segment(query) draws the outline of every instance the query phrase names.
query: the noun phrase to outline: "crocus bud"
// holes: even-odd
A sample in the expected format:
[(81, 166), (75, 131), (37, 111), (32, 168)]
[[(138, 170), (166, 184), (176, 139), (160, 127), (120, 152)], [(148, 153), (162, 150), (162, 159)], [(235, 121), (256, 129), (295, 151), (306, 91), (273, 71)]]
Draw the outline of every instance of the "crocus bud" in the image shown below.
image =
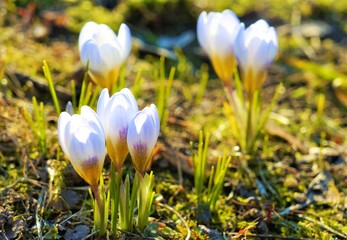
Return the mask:
[(158, 138), (160, 126), (160, 122), (157, 107), (152, 103), (150, 107), (146, 107), (141, 111), (136, 114), (129, 124), (127, 142), (132, 161), (135, 168), (142, 176), (145, 172), (149, 167), (151, 163), (151, 158), (153, 150)]
[(254, 91), (259, 89), (265, 80), (268, 66), (271, 64), (275, 57), (278, 49), (278, 39), (274, 28), (269, 26), (267, 22), (261, 19), (251, 25), (246, 30), (242, 23), (237, 39), (236, 55), (238, 60), (241, 71), (241, 76), (245, 89), (248, 94), (252, 94)]
[(66, 103), (65, 111), (71, 115), (75, 114), (74, 113), (74, 111), (73, 106), (71, 101), (68, 101), (67, 105)]
[(82, 106), (80, 115), (76, 114), (72, 115), (66, 112), (62, 112), (59, 117), (58, 124), (58, 136), (60, 145), (63, 151), (67, 156), (76, 171), (89, 185), (93, 187), (97, 186), (102, 170), (106, 153), (104, 133), (100, 120), (94, 111), (89, 106)]
[(94, 82), (102, 87), (106, 87), (111, 91), (114, 84), (118, 78), (120, 68), (127, 58), (131, 49), (131, 34), (129, 29), (126, 24), (121, 24), (119, 29), (118, 36), (105, 24), (97, 24), (94, 22), (89, 22), (85, 24), (80, 33), (78, 43), (79, 45), (80, 57), (83, 64), (85, 66), (89, 63), (89, 74)]
[(119, 92), (115, 93), (112, 97), (109, 97), (108, 89), (104, 89), (101, 93), (98, 101), (97, 108), (97, 113), (101, 121), (104, 128), (105, 132), (107, 151), (115, 166), (117, 172), (119, 172), (121, 169), (125, 159), (128, 153), (127, 138), (128, 127), (129, 123), (134, 116), (138, 112), (138, 107), (135, 98), (129, 89), (125, 88)]
[(197, 25), (197, 36), (200, 44), (209, 57), (218, 76), (222, 81), (228, 83), (231, 79), (237, 64), (234, 52), (235, 52), (234, 47), (236, 37), (240, 27), (240, 22), (237, 16), (230, 10), (225, 10), (221, 13), (215, 12), (206, 13), (205, 11), (200, 14)]

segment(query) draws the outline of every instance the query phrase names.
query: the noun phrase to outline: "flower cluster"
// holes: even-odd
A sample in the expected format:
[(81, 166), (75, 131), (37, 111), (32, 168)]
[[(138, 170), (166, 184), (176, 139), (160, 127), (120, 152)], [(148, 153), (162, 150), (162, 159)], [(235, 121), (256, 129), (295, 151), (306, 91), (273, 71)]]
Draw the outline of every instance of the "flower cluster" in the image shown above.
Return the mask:
[(242, 78), (246, 92), (251, 93), (259, 89), (264, 81), (267, 67), (271, 64), (277, 52), (278, 46), (278, 42), (276, 33), (273, 27), (270, 27), (266, 21), (262, 19), (251, 25), (246, 29), (244, 23), (241, 23), (237, 16), (230, 10), (224, 10), (222, 13), (214, 12), (209, 13), (203, 12), (199, 15), (197, 26), (197, 35), (200, 44), (209, 57), (218, 76), (227, 86), (231, 80), (233, 74), (238, 63), (241, 70)]
[[(87, 22), (82, 29), (78, 41), (81, 61), (88, 71), (89, 75), (94, 82), (103, 88), (98, 100), (96, 112), (87, 106), (82, 106), (80, 114), (73, 114), (71, 102), (67, 107), (67, 111), (60, 114), (58, 122), (58, 134), (60, 145), (77, 172), (91, 187), (95, 197), (94, 212), (94, 226), (100, 236), (105, 234), (107, 228), (109, 203), (111, 210), (111, 232), (116, 235), (119, 219), (121, 229), (126, 230), (131, 230), (133, 226), (133, 217), (135, 210), (135, 205), (137, 201), (139, 212), (137, 219), (137, 226), (142, 231), (147, 223), (154, 194), (153, 190), (154, 180), (153, 172), (149, 175), (145, 172), (150, 167), (153, 150), (159, 135), (160, 125), (158, 110), (154, 104), (139, 111), (136, 99), (127, 87), (110, 96), (117, 81), (121, 65), (126, 61), (131, 49), (131, 36), (129, 28), (123, 23), (120, 27), (118, 37), (106, 24), (97, 24), (93, 22)], [(129, 152), (136, 171), (130, 198), (130, 177), (126, 175), (126, 180), (122, 182), (122, 167)], [(108, 191), (106, 198), (101, 175), (106, 152), (112, 161)]]
[[(111, 218), (112, 232), (116, 234), (118, 215), (119, 211), (120, 226), (125, 230), (131, 230), (133, 223), (132, 218), (134, 211), (136, 199), (141, 210), (137, 220), (139, 229), (143, 230), (147, 222), (154, 195), (152, 191), (154, 180), (153, 174), (147, 175), (146, 170), (151, 166), (151, 156), (159, 134), (160, 124), (158, 111), (154, 103), (139, 112), (135, 97), (130, 90), (125, 88), (110, 97), (109, 91), (106, 87), (100, 94), (97, 105), (97, 114), (89, 106), (82, 106), (80, 114), (61, 113), (58, 122), (58, 136), (61, 147), (77, 172), (91, 187), (95, 197), (94, 214), (94, 222), (95, 228), (101, 236), (106, 233), (109, 207), (103, 192), (104, 188), (98, 185), (101, 174), (106, 153), (110, 156), (112, 162), (110, 186), (108, 195), (111, 199)], [(133, 186), (131, 198), (127, 197), (130, 193), (129, 187), (123, 187), (129, 185), (129, 175), (125, 183), (121, 183), (123, 163), (129, 151), (132, 158), (133, 165), (136, 170), (135, 181)], [(149, 189), (144, 193), (143, 189)], [(121, 206), (127, 206), (124, 210)]]
[(106, 149), (115, 166), (118, 171), (122, 168), (123, 163), (129, 151), (135, 168), (142, 176), (149, 167), (152, 153), (159, 134), (159, 129), (160, 125), (158, 111), (154, 103), (139, 112), (135, 98), (129, 89), (126, 88), (110, 97), (107, 89), (103, 90), (98, 100), (97, 115), (89, 106), (83, 106), (81, 110), (81, 114), (73, 114), (72, 116), (66, 112), (61, 113), (58, 122), (58, 133), (60, 145), (79, 175), (91, 186), (98, 184), (106, 153)]
[[(247, 28), (230, 9), (222, 12), (202, 12), (198, 18), (197, 29), (197, 35), (200, 44), (209, 57), (217, 75), (223, 82), (229, 103), (227, 106), (229, 114), (228, 118), (231, 119), (231, 125), (234, 134), (241, 147), (241, 151), (246, 154), (251, 154), (254, 150), (255, 144), (258, 134), (265, 124), (269, 114), (263, 114), (259, 97), (259, 92), (267, 74), (267, 69), (274, 59), (278, 49), (278, 39), (274, 28), (268, 25), (266, 21), (262, 19), (258, 20)], [(238, 65), (244, 89), (242, 90), (241, 84), (235, 83), (235, 89), (231, 82)], [(246, 94), (246, 101), (243, 97), (243, 90)]]
[[(60, 145), (79, 175), (90, 185), (95, 197), (94, 212), (95, 227), (102, 236), (106, 231), (108, 220), (108, 203), (111, 207), (111, 231), (115, 235), (119, 224), (122, 230), (131, 231), (134, 223), (133, 218), (137, 202), (137, 226), (142, 232), (147, 222), (154, 196), (153, 188), (154, 184), (154, 176), (152, 172), (148, 175), (146, 171), (150, 166), (154, 147), (158, 138), (160, 127), (160, 121), (158, 110), (154, 104), (139, 111), (136, 100), (131, 91), (126, 88), (112, 95), (122, 65), (129, 55), (131, 48), (131, 34), (129, 28), (122, 23), (117, 36), (107, 25), (87, 22), (81, 31), (78, 42), (81, 60), (92, 80), (103, 88), (98, 100), (96, 112), (87, 106), (82, 106), (80, 114), (74, 114), (70, 106), (70, 111), (61, 113), (58, 122), (58, 134)], [(260, 108), (257, 101), (257, 92), (265, 80), (267, 69), (276, 55), (278, 46), (276, 32), (265, 20), (260, 20), (247, 28), (231, 10), (226, 10), (221, 13), (212, 12), (208, 13), (202, 12), (199, 17), (197, 25), (197, 34), (199, 42), (208, 55), (217, 74), (224, 84), (229, 96), (230, 105), (237, 116), (238, 129), (240, 133), (239, 141), (242, 149), (247, 153), (253, 148), (255, 139), (259, 131), (255, 126), (260, 120)], [(214, 187), (210, 186), (210, 203), (213, 209), (222, 184), (229, 160), (225, 157), (217, 167)], [(106, 201), (104, 192), (99, 190), (99, 184), (106, 152), (112, 161), (108, 195), (110, 201)], [(231, 80), (238, 65), (241, 74), (244, 90), (247, 95), (248, 103), (243, 102), (243, 97), (235, 97)], [(122, 182), (122, 167), (129, 152), (136, 172), (131, 188), (129, 174)], [(198, 188), (202, 189), (204, 177), (202, 179)], [(204, 163), (199, 167), (204, 174)]]

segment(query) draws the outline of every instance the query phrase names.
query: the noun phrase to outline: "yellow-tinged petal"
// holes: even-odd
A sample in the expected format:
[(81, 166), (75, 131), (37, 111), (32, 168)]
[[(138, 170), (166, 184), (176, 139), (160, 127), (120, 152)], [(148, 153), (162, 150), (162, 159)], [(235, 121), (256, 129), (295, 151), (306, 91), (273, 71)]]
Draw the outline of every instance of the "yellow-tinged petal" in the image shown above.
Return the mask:
[(120, 68), (121, 67), (115, 67), (115, 68), (105, 73), (101, 73), (89, 71), (89, 74), (92, 80), (98, 85), (103, 88), (107, 88), (110, 91), (112, 91), (114, 85), (117, 81), (119, 76)]
[(236, 68), (237, 62), (235, 56), (232, 54), (222, 58), (217, 55), (215, 55), (211, 57), (211, 61), (216, 73), (221, 80), (226, 82), (230, 82)]
[(252, 68), (248, 68), (247, 70), (242, 70), (241, 72), (241, 76), (243, 81), (244, 87), (246, 91), (249, 96), (252, 95), (255, 91), (260, 89), (266, 78), (267, 72), (265, 69), (262, 71), (254, 72)]

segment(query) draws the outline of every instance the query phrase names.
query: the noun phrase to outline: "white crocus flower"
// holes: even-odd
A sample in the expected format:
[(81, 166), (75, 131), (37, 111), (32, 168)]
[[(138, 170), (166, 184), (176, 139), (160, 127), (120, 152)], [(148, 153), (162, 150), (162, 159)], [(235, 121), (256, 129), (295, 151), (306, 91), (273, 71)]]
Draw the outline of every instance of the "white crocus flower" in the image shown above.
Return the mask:
[(134, 116), (129, 125), (128, 132), (127, 141), (130, 154), (131, 155), (133, 164), (136, 170), (143, 176), (145, 172), (151, 164), (151, 158), (153, 150), (158, 138), (160, 126), (160, 122), (157, 107), (152, 103), (150, 107), (146, 107), (141, 111), (140, 111)]
[(119, 92), (115, 93), (113, 96), (109, 97), (108, 89), (104, 89), (101, 93), (98, 101), (97, 108), (97, 113), (101, 121), (105, 131), (106, 143), (108, 153), (114, 164), (117, 172), (121, 170), (123, 164), (127, 154), (128, 154), (127, 137), (128, 127), (129, 123), (138, 110), (136, 99), (128, 88), (124, 88)]
[(240, 28), (240, 22), (237, 16), (230, 10), (224, 10), (222, 13), (214, 12), (206, 13), (205, 11), (200, 14), (197, 24), (197, 36), (200, 44), (209, 57), (218, 76), (222, 81), (229, 84), (237, 64), (234, 52), (235, 52), (234, 47), (236, 37)]
[(274, 28), (269, 26), (265, 20), (261, 19), (251, 25), (246, 30), (243, 24), (241, 24), (241, 28), (237, 37), (236, 55), (238, 60), (241, 71), (241, 75), (245, 88), (248, 93), (253, 93), (254, 91), (259, 89), (265, 80), (267, 69), (274, 59), (277, 53), (278, 47), (278, 41), (276, 32)]
[(96, 187), (98, 184), (102, 170), (106, 153), (104, 133), (100, 120), (94, 111), (89, 106), (83, 106), (81, 109), (81, 115), (77, 114), (71, 115), (66, 112), (62, 112), (59, 117), (58, 124), (58, 136), (60, 145), (64, 153), (66, 154), (77, 173), (92, 187)]
[(81, 30), (78, 41), (81, 61), (85, 67), (89, 63), (89, 73), (94, 82), (98, 84), (102, 87), (106, 87), (111, 91), (114, 84), (118, 78), (120, 68), (130, 54), (131, 46), (131, 34), (129, 29), (126, 24), (121, 24), (119, 29), (118, 36), (105, 24), (98, 24), (94, 22), (87, 22)]

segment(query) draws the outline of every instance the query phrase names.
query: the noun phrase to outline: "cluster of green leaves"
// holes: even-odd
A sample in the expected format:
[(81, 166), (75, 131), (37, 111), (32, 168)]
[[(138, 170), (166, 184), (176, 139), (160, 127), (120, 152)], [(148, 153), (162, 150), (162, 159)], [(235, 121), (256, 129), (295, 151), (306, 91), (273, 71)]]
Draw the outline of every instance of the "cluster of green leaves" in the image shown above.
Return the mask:
[[(231, 159), (232, 158), (225, 155), (223, 157), (219, 157), (216, 166), (212, 166), (210, 173), (207, 189), (206, 190), (205, 184), (207, 177), (206, 173), (207, 167), (207, 160), (209, 140), (209, 134), (206, 134), (205, 139), (201, 130), (199, 136), (198, 149), (197, 153), (192, 156), (193, 161), (194, 173), (194, 178), (195, 190), (198, 202), (198, 204), (207, 204), (212, 211), (216, 211), (216, 205), (219, 195), (223, 189), (225, 176)], [(193, 154), (193, 144), (191, 141), (191, 151)]]

